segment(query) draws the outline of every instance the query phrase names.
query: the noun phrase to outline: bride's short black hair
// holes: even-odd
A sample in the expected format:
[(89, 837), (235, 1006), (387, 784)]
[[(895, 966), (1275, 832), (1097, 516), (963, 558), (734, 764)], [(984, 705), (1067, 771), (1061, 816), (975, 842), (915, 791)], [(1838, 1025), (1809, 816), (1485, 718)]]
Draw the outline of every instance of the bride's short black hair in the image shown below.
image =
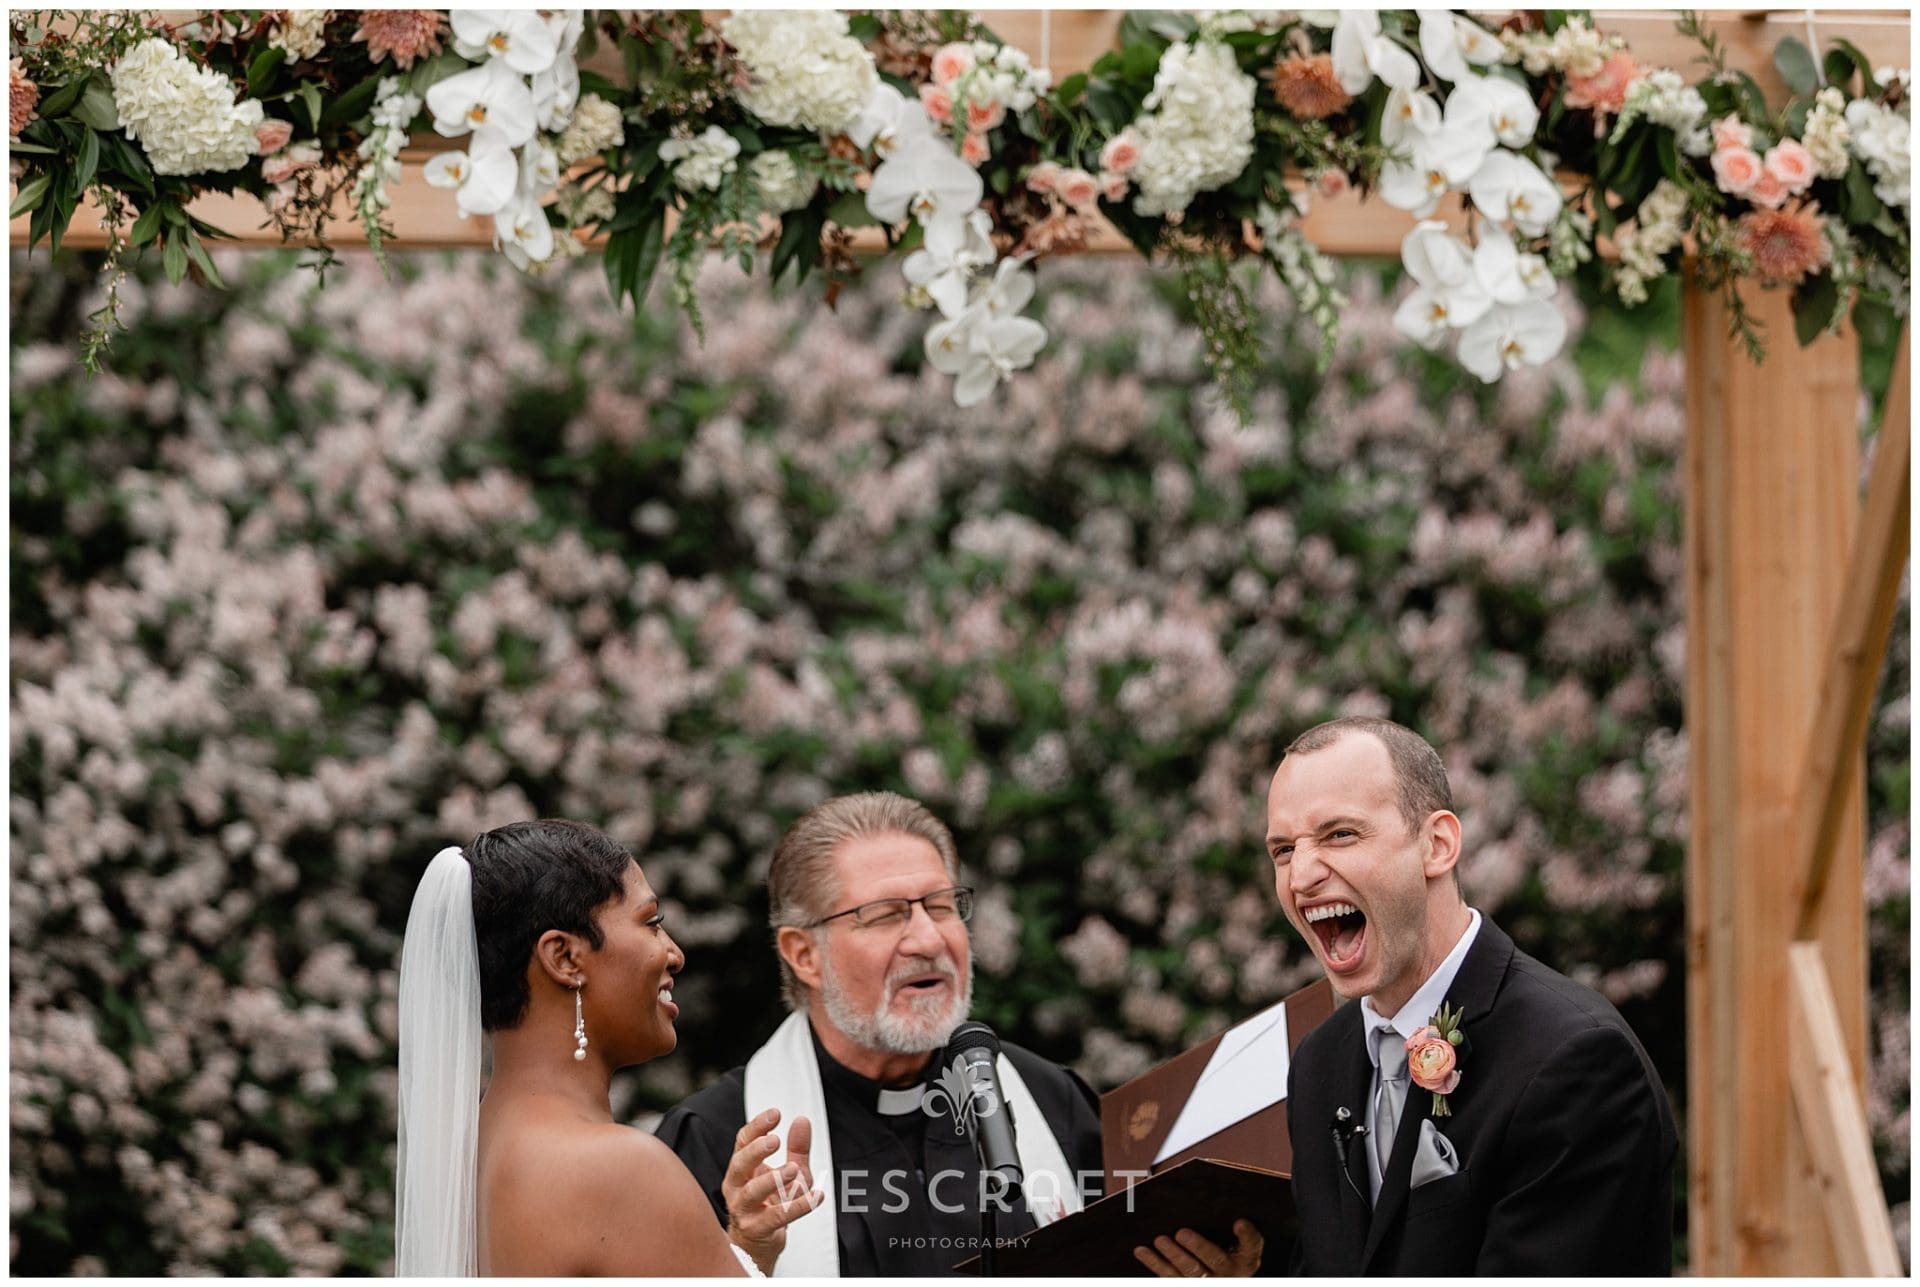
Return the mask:
[(480, 968), (482, 1025), (487, 1032), (517, 1026), (530, 1000), (526, 971), (535, 943), (548, 929), (579, 934), (597, 949), (604, 942), (592, 912), (624, 892), (626, 871), (636, 861), (627, 849), (593, 827), (555, 818), (509, 824), (477, 835), (464, 850), (472, 871), (472, 903)]

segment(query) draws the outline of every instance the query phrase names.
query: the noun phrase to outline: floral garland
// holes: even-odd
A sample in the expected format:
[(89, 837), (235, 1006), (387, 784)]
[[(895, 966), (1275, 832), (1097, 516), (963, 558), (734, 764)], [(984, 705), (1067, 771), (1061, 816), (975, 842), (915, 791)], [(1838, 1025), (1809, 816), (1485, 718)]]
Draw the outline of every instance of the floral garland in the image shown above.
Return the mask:
[[(56, 251), (84, 193), (107, 215), (109, 289), (87, 359), (111, 336), (122, 255), (157, 243), (169, 279), (218, 278), (203, 241), (221, 234), (185, 209), (203, 191), (258, 195), (284, 237), (319, 244), (342, 190), (378, 253), (402, 144), (423, 127), (458, 143), (425, 171), (465, 215), (492, 216), (497, 246), (517, 267), (534, 272), (601, 239), (611, 289), (639, 307), (663, 260), (697, 326), (694, 270), (716, 248), (752, 272), (762, 251), (773, 278), (822, 272), (832, 294), (857, 271), (851, 230), (876, 225), (900, 262), (907, 304), (937, 311), (924, 348), (962, 406), (976, 405), (1045, 347), (1046, 328), (1028, 316), (1036, 258), (1077, 248), (1102, 214), (1140, 249), (1183, 264), (1217, 376), (1244, 408), (1237, 376), (1259, 339), (1235, 260), (1253, 255), (1280, 275), (1332, 345), (1341, 302), (1331, 270), (1298, 225), (1312, 198), (1359, 186), (1414, 217), (1402, 257), (1414, 284), (1394, 320), (1416, 342), (1453, 351), (1482, 380), (1552, 357), (1567, 335), (1557, 297), (1573, 278), (1638, 303), (1691, 245), (1702, 282), (1725, 293), (1734, 329), (1758, 358), (1762, 345), (1735, 288), (1744, 279), (1790, 288), (1801, 343), (1852, 318), (1863, 335), (1884, 335), (1904, 312), (1910, 272), (1908, 72), (1876, 67), (1844, 40), (1823, 57), (1788, 37), (1774, 58), (1794, 97), (1776, 109), (1691, 15), (1679, 26), (1702, 43), (1709, 74), (1697, 84), (1637, 62), (1621, 42), (1570, 11), (1519, 12), (1496, 31), (1454, 11), (1128, 13), (1118, 49), (1060, 83), (963, 13), (740, 12), (714, 26), (698, 12), (318, 11), (214, 11), (182, 25), (135, 13), (11, 14), (10, 118), (17, 215)], [(1453, 193), (1472, 211), (1466, 240), (1428, 218)]]

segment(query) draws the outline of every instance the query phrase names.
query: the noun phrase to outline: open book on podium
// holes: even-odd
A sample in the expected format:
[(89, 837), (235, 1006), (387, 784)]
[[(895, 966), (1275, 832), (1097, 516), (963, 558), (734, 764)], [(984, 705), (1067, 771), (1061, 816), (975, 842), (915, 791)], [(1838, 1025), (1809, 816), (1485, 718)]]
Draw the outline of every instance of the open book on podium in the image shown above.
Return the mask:
[[(1336, 1000), (1323, 978), (1252, 1017), (1102, 1096), (1101, 1111), (1107, 1195), (1082, 1210), (997, 1249), (995, 1270), (1000, 1275), (1073, 1276), (1141, 1276), (1148, 1272), (1132, 1257), (1133, 1248), (1187, 1227), (1230, 1249), (1235, 1219), (1250, 1219), (1266, 1238), (1265, 1266), (1284, 1266), (1294, 1235), (1295, 1219), (1291, 1188), (1292, 1150), (1287, 1127), (1285, 1095), (1290, 1057), (1305, 1034), (1332, 1014)], [(957, 1267), (964, 1273), (978, 1272), (977, 1258)]]

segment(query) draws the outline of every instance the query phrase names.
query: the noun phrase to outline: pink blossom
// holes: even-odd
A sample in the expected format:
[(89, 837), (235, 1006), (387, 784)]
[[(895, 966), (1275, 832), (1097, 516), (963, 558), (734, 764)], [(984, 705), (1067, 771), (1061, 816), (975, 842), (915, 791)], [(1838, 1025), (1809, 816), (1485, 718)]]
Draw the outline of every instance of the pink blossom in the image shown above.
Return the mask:
[(953, 111), (953, 101), (950, 93), (943, 87), (933, 84), (924, 84), (919, 87), (920, 97), (924, 108), (929, 116), (940, 125), (951, 123)]
[(1124, 174), (1103, 169), (1097, 177), (1102, 193), (1109, 202), (1118, 203), (1123, 200), (1131, 185), (1130, 179)]
[(34, 119), (39, 93), (37, 86), (26, 76), (21, 59), (15, 58), (9, 61), (9, 112), (10, 138), (17, 139), (22, 129)]
[(1055, 191), (1063, 169), (1056, 162), (1046, 161), (1036, 165), (1027, 173), (1026, 186), (1030, 191), (1041, 194), (1047, 194)]
[(1140, 154), (1140, 138), (1130, 126), (1108, 141), (1101, 151), (1101, 165), (1104, 170), (1122, 176), (1129, 174), (1138, 161)]
[(1713, 143), (1716, 150), (1734, 148), (1750, 148), (1752, 144), (1752, 128), (1737, 117), (1730, 115), (1714, 123), (1712, 129)]
[(1718, 185), (1722, 191), (1735, 196), (1746, 196), (1751, 192), (1762, 174), (1763, 164), (1759, 155), (1751, 149), (1743, 146), (1732, 145), (1716, 151), (1710, 160)]
[(1764, 161), (1765, 170), (1777, 176), (1789, 195), (1796, 195), (1806, 190), (1813, 180), (1815, 165), (1810, 153), (1798, 140), (1784, 139), (1766, 153)]
[(1627, 90), (1640, 73), (1631, 55), (1623, 49), (1612, 54), (1593, 75), (1584, 77), (1576, 76), (1568, 77), (1564, 99), (1569, 107), (1590, 109), (1599, 114), (1617, 114), (1624, 105)]
[(997, 127), (1005, 119), (1006, 111), (1005, 105), (995, 100), (981, 101), (969, 100), (966, 107), (968, 129), (973, 132), (984, 132)]
[(955, 42), (941, 47), (933, 56), (931, 69), (935, 84), (943, 88), (949, 87), (975, 66), (975, 57), (970, 47), (966, 43)]
[(1314, 175), (1313, 184), (1315, 191), (1323, 197), (1330, 200), (1338, 198), (1347, 192), (1350, 186), (1350, 180), (1344, 171), (1330, 167), (1321, 170)]
[(984, 134), (970, 131), (964, 138), (960, 155), (966, 163), (977, 168), (991, 156), (991, 151)]
[(291, 122), (275, 118), (269, 118), (256, 127), (256, 156), (268, 156), (286, 146), (292, 137), (293, 127)]
[(1783, 180), (1771, 167), (1763, 166), (1760, 174), (1746, 195), (1755, 205), (1777, 210), (1787, 200), (1788, 190)]
[(1100, 182), (1085, 170), (1077, 168), (1068, 168), (1060, 173), (1057, 184), (1058, 195), (1069, 205), (1084, 212), (1095, 204), (1100, 194)]

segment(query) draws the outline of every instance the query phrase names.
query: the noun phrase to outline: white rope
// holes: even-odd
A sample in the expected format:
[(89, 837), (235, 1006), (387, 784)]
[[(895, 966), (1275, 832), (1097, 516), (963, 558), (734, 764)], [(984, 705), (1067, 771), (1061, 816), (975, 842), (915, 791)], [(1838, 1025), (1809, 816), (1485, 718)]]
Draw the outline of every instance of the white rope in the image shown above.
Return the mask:
[(1051, 38), (1051, 11), (1043, 8), (1040, 12), (1040, 68), (1051, 70), (1051, 58), (1050, 54)]

